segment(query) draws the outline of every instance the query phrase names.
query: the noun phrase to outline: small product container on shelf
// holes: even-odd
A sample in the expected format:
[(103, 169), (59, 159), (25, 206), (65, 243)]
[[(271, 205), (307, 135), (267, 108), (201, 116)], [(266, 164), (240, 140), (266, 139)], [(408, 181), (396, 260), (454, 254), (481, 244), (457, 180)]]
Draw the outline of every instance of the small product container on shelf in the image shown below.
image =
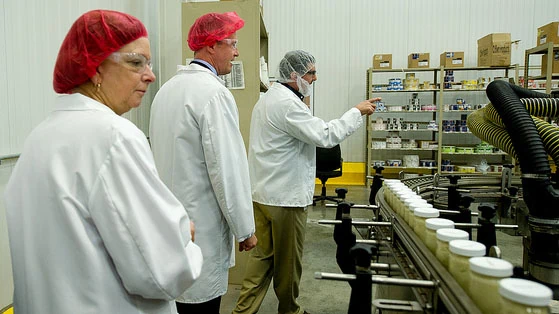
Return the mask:
[(505, 314), (523, 314), (527, 313), (534, 314), (545, 314), (550, 313), (549, 309), (549, 305), (552, 299), (552, 290), (545, 285), (529, 280), (514, 278), (506, 278), (499, 281), (500, 305), (500, 309), (498, 313)]
[(425, 244), (434, 255), (436, 253), (437, 243), (436, 231), (443, 228), (450, 229), (454, 228), (454, 223), (452, 220), (441, 218), (430, 218), (425, 220), (425, 226), (426, 229), (425, 234)]
[(449, 229), (445, 228), (443, 229), (438, 229), (436, 232), (437, 241), (436, 256), (443, 266), (448, 269), (449, 249), (449, 242), (453, 240), (469, 240), (469, 233), (463, 230), (457, 229)]
[(421, 241), (425, 242), (425, 234), (426, 230), (425, 223), (426, 219), (431, 218), (435, 218), (439, 216), (439, 211), (434, 208), (423, 207), (421, 208), (416, 208), (414, 211), (414, 216), (415, 218), (413, 223), (415, 232), (421, 240)]
[(470, 275), (469, 259), (472, 257), (479, 257), (485, 255), (486, 248), (484, 244), (475, 241), (465, 240), (453, 240), (449, 242), (449, 271), (457, 282), (465, 291), (469, 291)]
[(513, 265), (509, 262), (501, 259), (490, 257), (472, 257), (469, 261), (471, 275), (469, 289), (469, 295), (483, 313), (500, 313), (500, 307), (499, 280), (512, 276), (513, 272)]

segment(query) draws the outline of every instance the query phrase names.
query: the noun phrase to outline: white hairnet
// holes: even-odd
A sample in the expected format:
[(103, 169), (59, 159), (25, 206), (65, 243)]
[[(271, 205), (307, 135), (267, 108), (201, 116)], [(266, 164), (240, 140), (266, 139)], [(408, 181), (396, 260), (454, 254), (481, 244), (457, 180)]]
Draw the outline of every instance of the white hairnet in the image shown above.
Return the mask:
[(280, 62), (278, 69), (279, 74), (278, 77), (278, 81), (283, 83), (290, 82), (294, 82), (295, 80), (291, 78), (291, 74), (294, 72), (299, 76), (305, 75), (315, 64), (315, 58), (309, 53), (305, 51), (301, 50), (295, 50), (286, 53), (284, 57)]

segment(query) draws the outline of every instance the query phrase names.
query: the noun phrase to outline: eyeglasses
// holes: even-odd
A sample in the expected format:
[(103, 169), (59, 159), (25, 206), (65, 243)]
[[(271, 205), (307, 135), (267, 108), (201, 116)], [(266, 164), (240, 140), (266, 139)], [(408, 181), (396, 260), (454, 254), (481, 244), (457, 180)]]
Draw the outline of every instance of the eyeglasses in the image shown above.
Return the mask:
[(229, 45), (234, 49), (238, 49), (238, 39), (233, 39), (227, 38), (222, 40), (221, 41), (221, 42), (225, 42)]
[(134, 71), (140, 74), (144, 73), (148, 67), (152, 71), (152, 65), (151, 60), (148, 60), (147, 57), (142, 54), (133, 52), (113, 52), (108, 58), (118, 63), (123, 63)]
[(311, 71), (309, 71), (306, 73), (304, 73), (312, 76), (316, 75), (317, 71), (315, 70)]

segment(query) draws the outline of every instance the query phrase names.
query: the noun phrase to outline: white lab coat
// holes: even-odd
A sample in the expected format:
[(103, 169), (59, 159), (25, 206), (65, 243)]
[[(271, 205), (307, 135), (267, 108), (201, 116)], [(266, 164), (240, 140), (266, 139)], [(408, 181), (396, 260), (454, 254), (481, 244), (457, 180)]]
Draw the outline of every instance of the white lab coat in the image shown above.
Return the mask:
[(182, 203), (196, 226), (196, 242), (201, 248), (205, 260), (200, 279), (176, 301), (187, 303), (200, 303), (213, 299), (226, 293), (228, 281), (228, 269), (234, 265), (234, 240), (242, 241), (255, 232), (248, 171), (246, 152), (239, 128), (237, 107), (231, 92), (224, 86), (223, 81), (209, 70), (196, 64), (180, 66), (176, 75), (163, 85), (156, 95), (151, 108), (150, 131), (150, 139), (158, 171), (162, 179)]
[(343, 114), (341, 118), (326, 122), (319, 118), (313, 116), (309, 108), (291, 90), (279, 83), (274, 83), (268, 91), (262, 96), (253, 109), (250, 132), (250, 145), (248, 154), (252, 195), (254, 201), (266, 205), (289, 207), (304, 207), (312, 204), (315, 182), (315, 156), (316, 147), (333, 147), (355, 132), (364, 123), (359, 109), (353, 108)]
[(88, 313), (130, 313), (177, 313), (172, 300), (190, 286), (201, 271), (202, 257), (199, 247), (191, 241), (189, 220), (181, 204), (159, 179), (145, 135), (129, 121), (117, 115), (106, 106), (80, 94), (57, 97), (55, 110), (31, 132), (5, 190), (5, 200), (15, 288), (14, 299), (14, 310), (16, 314), (49, 313), (63, 314)]

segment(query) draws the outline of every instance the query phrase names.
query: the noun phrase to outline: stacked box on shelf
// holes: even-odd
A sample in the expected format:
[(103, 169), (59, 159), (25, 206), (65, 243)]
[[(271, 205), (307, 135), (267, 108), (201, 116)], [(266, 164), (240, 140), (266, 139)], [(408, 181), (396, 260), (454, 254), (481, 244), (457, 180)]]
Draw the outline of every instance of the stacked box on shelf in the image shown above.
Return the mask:
[(538, 28), (537, 31), (537, 41), (536, 46), (542, 45), (547, 43), (552, 42), (555, 44), (559, 44), (559, 22), (554, 22), (547, 24)]
[(428, 53), (410, 53), (408, 57), (408, 68), (429, 68), (430, 66), (430, 54)]
[(392, 54), (375, 54), (373, 57), (373, 69), (392, 69)]
[(440, 65), (445, 67), (446, 68), (455, 68), (464, 67), (464, 52), (442, 52), (440, 56)]
[(492, 33), (477, 40), (478, 48), (478, 59), (477, 63), (479, 67), (486, 66), (509, 66), (511, 63), (511, 38), (510, 33)]

